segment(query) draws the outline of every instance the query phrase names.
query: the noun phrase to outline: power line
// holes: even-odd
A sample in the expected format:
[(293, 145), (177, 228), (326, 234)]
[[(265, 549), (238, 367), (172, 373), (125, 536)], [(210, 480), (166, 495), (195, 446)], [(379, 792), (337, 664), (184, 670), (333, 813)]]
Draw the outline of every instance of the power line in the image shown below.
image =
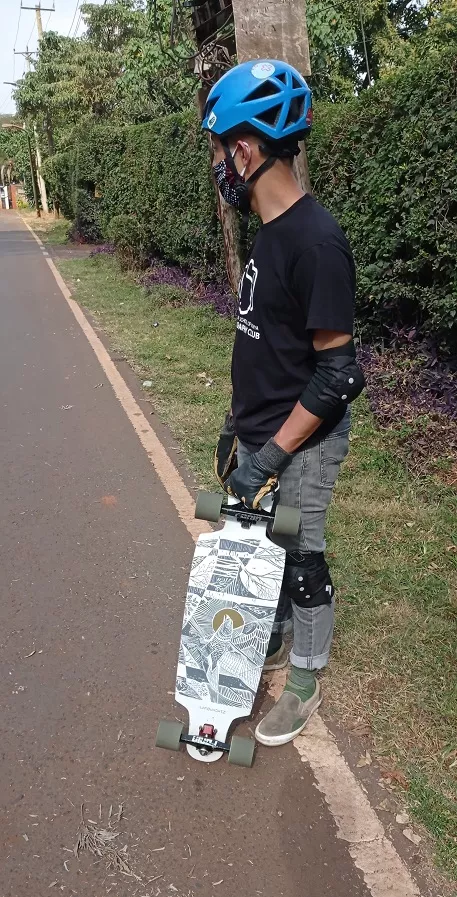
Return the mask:
[(77, 2), (72, 21), (67, 36), (69, 37), (73, 27), (79, 8), (80, 4), (80, 0), (77, 0)]
[(79, 16), (76, 27), (73, 33), (73, 37), (76, 37), (81, 23), (82, 17), (82, 13), (80, 13)]
[(20, 1), (19, 12), (17, 28), (13, 46), (13, 77), (12, 79), (14, 82), (15, 78), (15, 57), (14, 53), (17, 42), (19, 31), (21, 18), (22, 8), (22, 4), (21, 0)]
[(16, 34), (14, 42), (13, 49), (15, 49), (19, 32), (20, 22), (21, 19), (22, 5), (20, 5), (19, 10), (19, 14), (17, 28)]
[(46, 31), (49, 23), (52, 12), (52, 9), (49, 13), (48, 18), (44, 27), (44, 31)]
[(34, 21), (32, 29), (28, 39), (27, 42), (26, 46), (28, 46), (30, 42), (34, 31), (36, 26), (36, 21)]

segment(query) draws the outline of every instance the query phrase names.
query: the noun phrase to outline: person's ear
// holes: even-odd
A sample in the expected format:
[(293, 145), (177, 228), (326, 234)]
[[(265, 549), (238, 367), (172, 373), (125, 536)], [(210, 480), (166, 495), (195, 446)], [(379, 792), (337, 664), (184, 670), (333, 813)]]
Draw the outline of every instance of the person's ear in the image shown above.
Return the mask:
[(252, 160), (252, 150), (248, 142), (240, 140), (238, 141), (237, 146), (239, 161), (242, 167), (242, 175), (245, 176), (246, 172), (249, 167)]

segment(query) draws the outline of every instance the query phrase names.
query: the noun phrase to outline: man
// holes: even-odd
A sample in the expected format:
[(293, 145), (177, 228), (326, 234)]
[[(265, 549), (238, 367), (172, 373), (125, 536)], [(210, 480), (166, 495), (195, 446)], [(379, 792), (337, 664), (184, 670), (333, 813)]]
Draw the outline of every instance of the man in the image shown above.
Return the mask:
[(285, 689), (274, 708), (260, 721), (255, 733), (257, 740), (268, 746), (283, 744), (298, 736), (322, 700), (317, 672), (327, 665), (333, 631), (334, 591), (325, 557), (324, 523), (340, 464), (347, 455), (350, 423), (348, 405), (364, 388), (364, 379), (356, 361), (353, 334), (355, 271), (351, 248), (335, 220), (295, 181), (292, 165), (299, 143), (311, 128), (311, 93), (302, 76), (288, 64), (274, 60), (260, 60), (237, 65), (218, 81), (208, 96), (202, 127), (210, 132), (214, 155), (214, 176), (224, 199), (243, 213), (242, 231), (246, 232), (248, 211), (255, 211), (263, 223), (248, 254), (239, 290), (239, 308), (232, 362), (233, 400), (215, 454), (216, 473), (225, 490), (253, 508), (279, 483), (281, 503), (301, 508), (301, 527), (296, 539), (276, 539), (287, 551), (283, 588), (265, 666), (269, 670), (284, 668), (289, 662), (282, 637), (287, 621), (293, 616), (294, 636), (290, 671)]

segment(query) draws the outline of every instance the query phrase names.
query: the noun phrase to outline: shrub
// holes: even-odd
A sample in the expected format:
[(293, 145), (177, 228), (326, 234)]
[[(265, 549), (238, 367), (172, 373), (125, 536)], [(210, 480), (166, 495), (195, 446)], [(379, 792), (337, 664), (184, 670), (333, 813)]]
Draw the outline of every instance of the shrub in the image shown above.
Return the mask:
[(122, 269), (142, 268), (146, 267), (148, 259), (148, 247), (143, 228), (137, 218), (132, 215), (120, 214), (113, 217), (106, 229), (106, 235), (115, 248)]

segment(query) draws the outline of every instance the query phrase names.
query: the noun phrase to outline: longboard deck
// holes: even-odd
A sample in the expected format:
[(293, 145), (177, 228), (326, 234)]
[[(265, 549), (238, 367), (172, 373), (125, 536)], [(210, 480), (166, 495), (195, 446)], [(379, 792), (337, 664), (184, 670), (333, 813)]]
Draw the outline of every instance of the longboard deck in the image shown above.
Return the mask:
[[(175, 696), (177, 701), (187, 709), (189, 714), (189, 735), (197, 735), (202, 724), (212, 724), (217, 730), (217, 740), (224, 742), (233, 720), (250, 715), (259, 684), (280, 593), (285, 563), (285, 551), (267, 538), (265, 523), (257, 523), (244, 530), (236, 520), (227, 519), (221, 532), (200, 535), (197, 541), (188, 585), (179, 655)], [(213, 762), (223, 755), (219, 751), (203, 755), (193, 745), (187, 745), (188, 754), (201, 761)]]

